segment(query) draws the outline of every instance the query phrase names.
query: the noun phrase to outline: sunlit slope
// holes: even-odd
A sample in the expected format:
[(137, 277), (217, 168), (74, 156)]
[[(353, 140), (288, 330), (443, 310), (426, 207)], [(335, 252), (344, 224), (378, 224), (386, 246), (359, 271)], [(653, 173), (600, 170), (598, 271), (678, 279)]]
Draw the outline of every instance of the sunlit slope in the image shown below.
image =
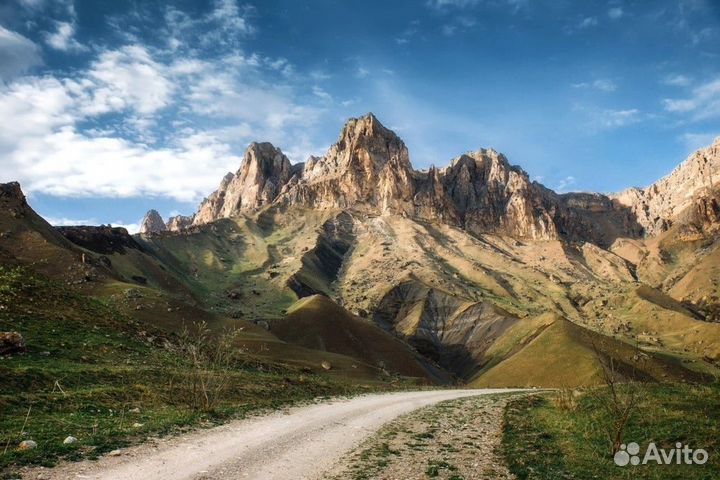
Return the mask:
[(524, 319), (506, 332), (507, 338), (501, 338), (487, 353), (490, 366), (482, 371), (469, 385), (479, 387), (493, 386), (542, 387), (572, 387), (592, 385), (602, 382), (602, 372), (601, 361), (607, 365), (611, 364), (621, 378), (633, 378), (645, 381), (699, 381), (705, 377), (683, 367), (679, 361), (638, 349), (634, 346), (579, 326), (565, 319), (552, 315), (546, 315), (536, 318)]

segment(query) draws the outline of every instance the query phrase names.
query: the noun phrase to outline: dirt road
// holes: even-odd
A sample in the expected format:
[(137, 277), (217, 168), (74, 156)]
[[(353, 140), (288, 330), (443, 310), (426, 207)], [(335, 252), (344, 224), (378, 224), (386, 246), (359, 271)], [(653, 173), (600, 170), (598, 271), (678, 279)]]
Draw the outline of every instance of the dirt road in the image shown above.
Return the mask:
[(501, 389), (449, 390), (366, 395), (350, 399), (340, 399), (278, 412), (265, 416), (236, 421), (223, 426), (125, 449), (116, 456), (106, 456), (95, 462), (65, 463), (52, 469), (34, 469), (26, 473), (22, 478), (51, 480), (60, 479), (124, 480), (241, 479), (319, 479), (325, 477), (342, 456), (386, 423), (405, 413), (442, 401), (464, 397), (510, 391)]

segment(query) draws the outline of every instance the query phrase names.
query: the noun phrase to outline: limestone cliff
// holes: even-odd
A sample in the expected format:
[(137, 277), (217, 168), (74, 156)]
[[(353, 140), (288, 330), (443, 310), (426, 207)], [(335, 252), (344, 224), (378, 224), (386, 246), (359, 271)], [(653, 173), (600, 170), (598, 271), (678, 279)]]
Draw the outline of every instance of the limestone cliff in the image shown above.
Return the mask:
[(611, 196), (620, 204), (630, 208), (640, 224), (648, 235), (654, 235), (667, 230), (672, 226), (677, 216), (697, 202), (699, 198), (714, 190), (716, 186), (720, 181), (720, 137), (718, 137), (712, 146), (698, 150), (691, 155), (668, 175), (649, 186), (644, 188), (631, 188)]

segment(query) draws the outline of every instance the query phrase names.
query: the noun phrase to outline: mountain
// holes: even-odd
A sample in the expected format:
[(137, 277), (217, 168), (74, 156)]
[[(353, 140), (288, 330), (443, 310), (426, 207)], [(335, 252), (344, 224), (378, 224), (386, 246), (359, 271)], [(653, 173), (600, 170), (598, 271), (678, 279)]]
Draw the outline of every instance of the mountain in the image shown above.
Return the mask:
[[(530, 179), (522, 169), (491, 148), (456, 156), (446, 167), (414, 170), (406, 144), (371, 114), (348, 121), (326, 154), (295, 165), (277, 148), (267, 142), (250, 144), (236, 173), (227, 174), (194, 214), (164, 220), (154, 211), (147, 213), (140, 236), (107, 227), (52, 228), (30, 209), (18, 186), (6, 185), (0, 226), (9, 225), (9, 234), (0, 236), (0, 256), (60, 279), (77, 270), (80, 276), (68, 281), (102, 299), (140, 290), (123, 303), (123, 312), (141, 323), (173, 332), (190, 319), (207, 321), (214, 328), (243, 327), (241, 344), (263, 357), (305, 367), (331, 361), (331, 374), (366, 379), (398, 374), (436, 382), (471, 382), (476, 385), (584, 385), (598, 381), (599, 358), (612, 358), (648, 380), (701, 380), (720, 371), (720, 217), (718, 189), (714, 185), (720, 155), (716, 144), (693, 155), (668, 177), (633, 194), (557, 193)], [(577, 375), (568, 375), (567, 364), (578, 361)]]
[(413, 169), (405, 143), (371, 114), (347, 121), (337, 141), (323, 157), (311, 157), (303, 164), (292, 165), (281, 151), (268, 143), (253, 143), (248, 147), (237, 174), (226, 174), (218, 189), (203, 201), (192, 221), (196, 225), (255, 211), (270, 205), (299, 205), (316, 209), (351, 209), (372, 214), (392, 213), (428, 221), (438, 221), (460, 227), (472, 234), (494, 233), (513, 237), (540, 240), (563, 238), (569, 240), (586, 240), (607, 246), (618, 236), (638, 237), (642, 227), (635, 223), (630, 210), (600, 194), (557, 194), (530, 179), (520, 167), (510, 165), (506, 157), (491, 149), (482, 149), (454, 158), (447, 167), (418, 171)]
[(147, 212), (143, 219), (141, 223), (140, 232), (142, 234), (151, 234), (163, 232), (168, 230), (167, 226), (157, 210), (152, 209)]
[(717, 193), (720, 188), (720, 137), (717, 137), (713, 145), (696, 151), (669, 174), (646, 188), (630, 188), (611, 196), (619, 203), (630, 208), (639, 223), (648, 235), (656, 235), (668, 230), (680, 215), (689, 209), (694, 209), (701, 219), (710, 223), (717, 223), (718, 211)]

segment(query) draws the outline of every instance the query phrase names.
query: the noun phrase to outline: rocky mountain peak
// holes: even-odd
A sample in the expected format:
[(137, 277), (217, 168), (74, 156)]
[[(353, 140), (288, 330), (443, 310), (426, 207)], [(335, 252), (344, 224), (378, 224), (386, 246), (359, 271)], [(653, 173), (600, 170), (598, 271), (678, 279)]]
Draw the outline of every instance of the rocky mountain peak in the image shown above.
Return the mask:
[(153, 234), (161, 232), (167, 231), (167, 227), (165, 223), (160, 215), (155, 209), (152, 209), (147, 212), (142, 221), (140, 229), (140, 234)]
[(413, 170), (410, 163), (408, 150), (404, 143), (395, 133), (383, 126), (373, 114), (370, 113), (362, 117), (352, 118), (345, 124), (337, 141), (323, 157), (317, 158), (312, 157), (306, 162), (298, 183), (283, 196), (283, 201), (290, 203), (301, 203), (323, 208), (328, 207), (344, 208), (352, 206), (359, 208), (370, 208), (380, 210), (408, 211), (415, 191), (413, 179)]
[(234, 174), (228, 173), (221, 182), (218, 189), (202, 202), (193, 222), (197, 224), (206, 223), (215, 219), (231, 217), (241, 212), (251, 211), (273, 202), (290, 179), (294, 173), (292, 165), (289, 160), (280, 149), (267, 142), (253, 142), (247, 147), (238, 171)]

